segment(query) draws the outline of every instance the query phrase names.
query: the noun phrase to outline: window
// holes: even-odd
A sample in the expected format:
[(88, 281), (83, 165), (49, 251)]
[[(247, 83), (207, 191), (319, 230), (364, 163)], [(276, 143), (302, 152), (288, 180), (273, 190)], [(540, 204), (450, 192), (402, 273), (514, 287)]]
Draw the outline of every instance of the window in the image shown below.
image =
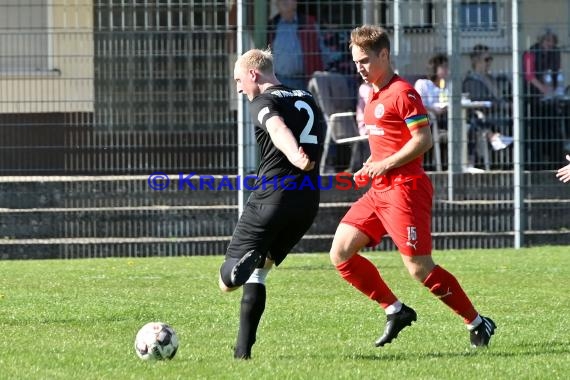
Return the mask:
[(511, 35), (508, 30), (511, 20), (511, 16), (509, 0), (481, 1), (464, 1), (459, 4), (459, 26), (461, 30), (461, 49), (466, 52), (470, 52), (475, 44), (482, 43), (482, 41), (496, 51), (508, 49), (512, 46)]
[(462, 31), (498, 31), (498, 14), (497, 3), (494, 1), (481, 1), (479, 2), (465, 2), (460, 5), (460, 26)]
[[(434, 23), (434, 5), (432, 0), (405, 0), (400, 2), (400, 19), (401, 25), (406, 32), (424, 30), (431, 30)], [(394, 24), (394, 5), (393, 1), (388, 1), (380, 3), (382, 14), (383, 12), (382, 24), (386, 24), (390, 30)]]
[(48, 0), (37, 0), (32, 2), (17, 0), (0, 0), (0, 72), (26, 72), (47, 71), (49, 67), (49, 49), (48, 18)]

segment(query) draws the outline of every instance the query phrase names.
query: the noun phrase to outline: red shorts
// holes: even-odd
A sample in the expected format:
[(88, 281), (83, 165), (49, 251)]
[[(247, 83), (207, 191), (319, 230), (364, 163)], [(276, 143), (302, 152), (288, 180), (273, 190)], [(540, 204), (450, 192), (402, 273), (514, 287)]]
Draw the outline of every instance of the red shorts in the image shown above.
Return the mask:
[(367, 246), (371, 247), (376, 246), (384, 235), (388, 234), (403, 255), (411, 256), (430, 255), (432, 250), (431, 224), (433, 187), (429, 178), (425, 174), (418, 179), (396, 185), (391, 189), (380, 192), (372, 188), (365, 193), (361, 198), (354, 203), (341, 222), (354, 226), (367, 235), (371, 241)]

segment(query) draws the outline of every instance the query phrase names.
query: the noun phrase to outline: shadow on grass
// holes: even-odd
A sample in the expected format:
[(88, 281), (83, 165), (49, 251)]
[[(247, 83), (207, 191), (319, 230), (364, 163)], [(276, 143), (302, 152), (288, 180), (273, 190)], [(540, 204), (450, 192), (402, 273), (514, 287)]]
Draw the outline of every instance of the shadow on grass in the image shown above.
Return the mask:
[[(279, 268), (280, 271), (285, 271), (289, 270), (298, 271), (320, 271), (324, 270), (331, 271), (336, 269), (331, 263), (324, 264), (320, 264), (300, 265), (293, 264), (288, 266), (285, 260), (284, 263)], [(377, 269), (381, 270), (385, 270), (389, 268), (404, 268), (401, 263), (384, 263), (375, 265)]]
[(526, 344), (513, 346), (511, 351), (504, 351), (499, 348), (494, 350), (493, 347), (476, 349), (471, 349), (470, 351), (458, 352), (438, 352), (416, 353), (390, 353), (364, 354), (344, 355), (345, 359), (373, 360), (394, 361), (399, 361), (409, 359), (424, 359), (445, 358), (468, 357), (473, 355), (486, 354), (497, 357), (505, 357), (503, 358), (526, 356), (540, 356), (554, 354), (570, 354), (570, 342), (541, 342), (534, 344)]

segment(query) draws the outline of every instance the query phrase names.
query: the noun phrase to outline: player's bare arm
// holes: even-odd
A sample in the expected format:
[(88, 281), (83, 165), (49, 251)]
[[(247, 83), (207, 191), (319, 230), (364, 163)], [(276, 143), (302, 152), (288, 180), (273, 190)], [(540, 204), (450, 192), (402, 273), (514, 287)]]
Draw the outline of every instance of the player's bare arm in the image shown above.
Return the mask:
[(273, 143), (280, 151), (284, 153), (288, 160), (296, 167), (304, 171), (309, 171), (313, 169), (315, 165), (315, 162), (310, 160), (309, 156), (304, 151), (302, 147), (298, 143), (290, 129), (286, 125), (281, 117), (277, 116), (273, 116), (266, 121), (266, 126)]
[[(556, 177), (562, 182), (566, 183), (570, 181), (570, 164), (567, 165), (557, 170)], [(570, 155), (566, 155), (566, 159), (570, 162)]]
[(355, 176), (367, 174), (371, 178), (384, 175), (390, 170), (404, 165), (420, 156), (426, 152), (432, 147), (433, 143), (430, 127), (423, 127), (411, 131), (411, 138), (399, 151), (388, 157), (380, 161), (369, 161), (365, 163), (363, 168), (356, 173)]

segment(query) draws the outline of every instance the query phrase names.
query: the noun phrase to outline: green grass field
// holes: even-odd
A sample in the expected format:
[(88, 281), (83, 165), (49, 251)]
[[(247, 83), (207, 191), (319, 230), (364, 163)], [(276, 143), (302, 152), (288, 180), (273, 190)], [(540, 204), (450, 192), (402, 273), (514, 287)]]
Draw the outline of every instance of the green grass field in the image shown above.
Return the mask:
[[(223, 295), (217, 288), (217, 273), (222, 257), (204, 257), (27, 261), (0, 261), (0, 327), (3, 334), (0, 345), (0, 379), (392, 379), (567, 379), (570, 373), (570, 253), (568, 247), (544, 247), (524, 250), (473, 250), (434, 252), (435, 260), (456, 275), (480, 311), (496, 320), (498, 329), (488, 349), (474, 350), (469, 347), (469, 338), (460, 318), (409, 277), (396, 252), (367, 252), (400, 299), (418, 310), (418, 321), (391, 344), (382, 348), (373, 348), (373, 342), (382, 331), (385, 317), (381, 310), (340, 278), (324, 254), (292, 255), (268, 277), (268, 301), (251, 361), (235, 361), (232, 356), (232, 347), (236, 335), (241, 291)], [(137, 329), (153, 319), (168, 322), (177, 330), (182, 344), (173, 361), (149, 363), (139, 360), (134, 353), (133, 342)]]

